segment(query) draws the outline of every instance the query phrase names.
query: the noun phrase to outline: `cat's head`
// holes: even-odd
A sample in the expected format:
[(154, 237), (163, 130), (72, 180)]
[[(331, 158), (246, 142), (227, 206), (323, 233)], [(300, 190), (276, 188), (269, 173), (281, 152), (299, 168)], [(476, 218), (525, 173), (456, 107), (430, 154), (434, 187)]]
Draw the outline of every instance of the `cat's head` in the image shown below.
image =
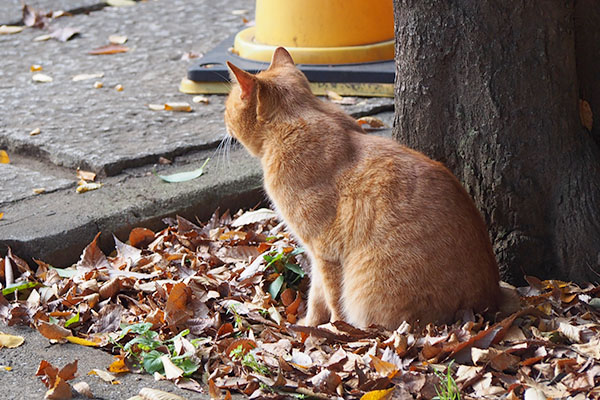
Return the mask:
[(227, 62), (233, 83), (231, 91), (226, 102), (225, 121), (228, 132), (245, 146), (249, 152), (258, 157), (262, 156), (265, 137), (275, 124), (289, 122), (299, 117), (299, 110), (306, 109), (308, 103), (314, 100), (308, 81), (304, 75), (294, 64), (292, 57), (282, 46), (274, 51), (270, 66), (265, 70), (253, 75)]

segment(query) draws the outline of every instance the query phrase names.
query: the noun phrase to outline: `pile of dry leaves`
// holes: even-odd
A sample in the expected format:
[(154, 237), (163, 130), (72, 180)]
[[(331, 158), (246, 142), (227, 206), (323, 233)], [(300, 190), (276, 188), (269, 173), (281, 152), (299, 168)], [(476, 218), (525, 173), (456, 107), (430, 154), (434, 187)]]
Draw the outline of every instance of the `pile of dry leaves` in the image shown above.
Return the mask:
[(29, 324), (52, 340), (100, 347), (118, 356), (103, 374), (115, 374), (146, 371), (190, 390), (208, 390), (212, 398), (229, 397), (229, 391), (241, 392), (252, 398), (308, 397), (381, 399), (386, 398), (517, 398), (538, 399), (553, 398), (600, 399), (600, 287), (528, 278), (530, 286), (512, 290), (520, 296), (519, 310), (493, 323), (466, 312), (461, 321), (451, 326), (429, 326), (418, 330), (405, 323), (393, 332), (374, 327), (362, 331), (342, 322), (312, 328), (294, 325), (305, 309), (307, 281), (305, 257), (270, 210), (262, 209), (234, 215), (215, 213), (209, 223), (197, 225), (182, 218), (167, 221), (168, 227), (157, 233), (139, 227), (132, 231), (127, 244), (115, 239), (116, 251), (108, 257), (98, 248), (96, 239), (85, 249), (77, 265), (60, 270), (38, 260), (35, 272), (27, 263), (10, 252), (0, 263), (0, 280), (5, 284), (0, 299), (0, 318), (11, 324)]

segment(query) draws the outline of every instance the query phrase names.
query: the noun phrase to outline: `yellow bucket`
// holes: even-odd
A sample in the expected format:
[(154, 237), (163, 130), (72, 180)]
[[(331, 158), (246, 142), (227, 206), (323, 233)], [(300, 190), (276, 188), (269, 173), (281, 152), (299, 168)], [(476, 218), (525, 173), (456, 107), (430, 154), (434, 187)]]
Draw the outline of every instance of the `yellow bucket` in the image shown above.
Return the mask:
[(243, 30), (235, 38), (234, 51), (242, 57), (257, 61), (269, 62), (273, 51), (278, 46), (284, 46), (290, 52), (296, 63), (307, 64), (334, 64), (357, 63), (391, 60), (394, 56), (394, 35), (393, 4), (391, 0), (256, 0), (256, 26)]

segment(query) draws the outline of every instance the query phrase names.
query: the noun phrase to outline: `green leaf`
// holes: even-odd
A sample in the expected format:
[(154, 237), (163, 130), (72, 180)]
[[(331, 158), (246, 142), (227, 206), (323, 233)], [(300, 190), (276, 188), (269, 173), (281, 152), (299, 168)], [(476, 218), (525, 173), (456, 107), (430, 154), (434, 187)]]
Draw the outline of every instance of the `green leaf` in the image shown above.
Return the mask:
[(203, 165), (199, 168), (194, 170), (185, 172), (177, 173), (169, 175), (163, 175), (157, 174), (158, 177), (167, 182), (172, 183), (176, 183), (188, 181), (199, 177), (203, 174), (203, 170), (206, 165), (211, 158), (207, 158)]
[(144, 334), (149, 331), (152, 326), (152, 323), (146, 322), (142, 323), (140, 323), (129, 325), (121, 325), (122, 331), (120, 337), (121, 338), (122, 338), (128, 334), (129, 332), (140, 335)]
[(65, 322), (65, 328), (67, 328), (72, 324), (78, 322), (79, 322), (79, 316), (80, 318), (79, 311), (77, 314), (69, 319)]
[[(135, 344), (137, 344), (138, 348), (144, 351), (149, 351), (161, 346), (162, 342), (154, 339), (155, 336), (149, 335), (150, 336), (143, 335), (136, 337), (130, 341), (124, 346), (124, 350), (128, 351)], [(156, 332), (151, 332), (154, 333), (158, 335)]]
[(2, 290), (2, 295), (6, 296), (7, 295), (12, 293), (18, 290), (25, 290), (27, 289), (36, 287), (40, 285), (38, 282), (22, 282), (20, 283), (14, 284), (10, 286), (3, 289)]
[(285, 268), (293, 272), (301, 277), (305, 277), (305, 273), (299, 265), (291, 263), (287, 263), (283, 266), (285, 266)]
[(199, 366), (193, 362), (191, 358), (192, 354), (191, 353), (187, 353), (182, 356), (172, 357), (171, 360), (173, 363), (184, 371), (184, 376), (188, 376), (192, 374), (198, 370)]
[(284, 283), (284, 279), (283, 275), (279, 275), (269, 286), (268, 290), (271, 295), (272, 299), (276, 299), (278, 296)]
[(160, 358), (165, 354), (155, 350), (141, 354), (143, 358), (142, 365), (146, 371), (150, 374), (154, 374), (154, 372), (159, 372), (164, 374), (163, 364)]

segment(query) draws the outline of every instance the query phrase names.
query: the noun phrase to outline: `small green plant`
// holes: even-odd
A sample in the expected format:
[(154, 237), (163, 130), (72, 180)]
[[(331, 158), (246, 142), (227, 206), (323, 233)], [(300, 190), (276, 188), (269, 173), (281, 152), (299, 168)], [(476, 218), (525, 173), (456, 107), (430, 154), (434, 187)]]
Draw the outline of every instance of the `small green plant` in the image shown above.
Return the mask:
[(230, 304), (228, 308), (228, 312), (231, 312), (234, 316), (234, 324), (235, 328), (241, 331), (245, 329), (243, 324), (243, 320), (240, 315), (237, 311), (236, 308), (236, 304), (232, 303), (233, 304)]
[(234, 349), (230, 353), (230, 357), (235, 361), (240, 361), (242, 366), (246, 367), (259, 374), (264, 375), (269, 375), (270, 373), (269, 369), (263, 364), (256, 360), (253, 353), (249, 351), (244, 354), (245, 350), (241, 344)]
[(436, 388), (437, 396), (433, 397), (433, 400), (461, 400), (459, 389), (452, 375), (451, 367), (454, 361), (453, 359), (448, 366), (445, 374), (434, 369), (434, 373), (440, 380), (440, 384)]
[(277, 299), (279, 295), (284, 289), (284, 287), (295, 287), (298, 283), (305, 275), (305, 273), (299, 265), (293, 262), (295, 260), (295, 256), (304, 253), (304, 249), (300, 247), (290, 252), (286, 253), (283, 249), (277, 249), (272, 251), (268, 254), (264, 255), (264, 258), (267, 262), (267, 268), (271, 268), (280, 275), (269, 285), (268, 291), (273, 299)]
[[(195, 363), (193, 358), (194, 354), (188, 353), (180, 355), (175, 355), (175, 342), (178, 338), (186, 336), (190, 332), (187, 329), (170, 339), (165, 340), (161, 340), (159, 333), (151, 330), (152, 323), (139, 323), (131, 325), (122, 325), (120, 334), (117, 340), (112, 340), (112, 343), (118, 347), (125, 353), (127, 357), (136, 360), (138, 364), (147, 372), (151, 374), (158, 372), (164, 374), (164, 366), (160, 358), (166, 354), (164, 350), (167, 350), (170, 359), (173, 363), (184, 371), (184, 376), (188, 376), (194, 373), (200, 367)], [(123, 345), (118, 342), (125, 338), (129, 334), (135, 335), (133, 338)], [(192, 340), (191, 343), (197, 347), (198, 340)], [(158, 351), (160, 347), (162, 351)]]

